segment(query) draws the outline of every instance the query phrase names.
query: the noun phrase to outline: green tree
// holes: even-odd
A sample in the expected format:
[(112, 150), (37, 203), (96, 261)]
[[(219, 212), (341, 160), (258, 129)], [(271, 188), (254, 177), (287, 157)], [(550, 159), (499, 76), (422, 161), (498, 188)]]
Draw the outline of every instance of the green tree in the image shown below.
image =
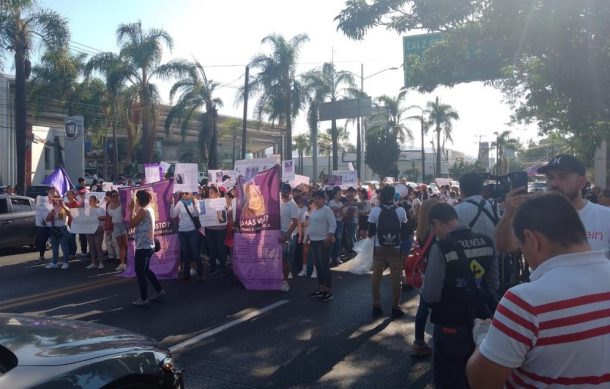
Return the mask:
[(366, 135), (366, 143), (367, 147), (365, 153), (365, 163), (382, 179), (385, 177), (398, 177), (398, 169), (396, 163), (399, 157), (400, 152), (400, 148), (395, 136), (388, 131), (368, 131)]
[(515, 153), (521, 149), (521, 145), (518, 139), (511, 137), (511, 130), (506, 130), (498, 134), (497, 133), (496, 141), (492, 142), (491, 147), (497, 149), (498, 156), (498, 160), (496, 164), (496, 175), (500, 175), (504, 174), (508, 172), (509, 162), (507, 158), (505, 153), (507, 149), (513, 150)]
[[(181, 123), (181, 134), (184, 141), (189, 125), (194, 118), (198, 119), (200, 146), (203, 159), (207, 161), (208, 169), (217, 169), (219, 164), (218, 151), (218, 108), (223, 106), (222, 99), (212, 96), (218, 84), (211, 80), (207, 79), (204, 68), (199, 62), (188, 63), (189, 69), (187, 77), (176, 82), (170, 90), (170, 100), (173, 100), (177, 93), (181, 95), (168, 114), (165, 123), (165, 131), (170, 131), (172, 122), (179, 119)], [(206, 109), (202, 114), (201, 109)]]
[(311, 148), (311, 143), (308, 134), (299, 134), (293, 138), (294, 142), (293, 147), (298, 151), (299, 171), (301, 175), (303, 172), (304, 154), (310, 152)]
[(452, 121), (459, 120), (459, 114), (450, 105), (441, 103), (438, 97), (436, 97), (435, 101), (428, 102), (426, 106), (426, 114), (428, 118), (428, 123), (433, 126), (437, 136), (436, 145), (436, 163), (435, 170), (436, 177), (441, 177), (441, 156), (444, 151), (444, 147), (441, 147), (441, 133), (443, 136), (442, 144), (444, 145), (445, 141), (452, 141), (451, 135), (452, 127)]
[[(305, 90), (309, 92), (310, 97), (310, 112), (312, 107), (317, 109), (320, 103), (326, 101), (335, 102), (342, 97), (351, 96), (356, 88), (354, 77), (350, 72), (344, 71), (337, 71), (333, 63), (324, 63), (321, 69), (314, 69), (302, 75), (302, 79), (305, 86)], [(338, 148), (339, 136), (336, 118), (331, 121), (331, 133), (333, 160), (333, 169), (338, 170)], [(315, 119), (319, 119), (316, 114)], [(315, 127), (317, 129), (317, 122)]]
[(60, 15), (52, 10), (37, 8), (32, 0), (12, 0), (0, 2), (0, 54), (12, 54), (14, 58), (15, 78), (15, 119), (17, 170), (17, 185), (21, 195), (25, 193), (26, 174), (25, 169), (27, 133), (27, 117), (28, 113), (27, 100), (26, 81), (29, 77), (31, 67), (29, 57), (33, 48), (37, 46), (41, 48), (43, 52), (57, 50), (66, 47), (69, 40), (69, 32), (67, 21)]
[(173, 46), (173, 40), (167, 32), (161, 29), (154, 28), (144, 30), (140, 21), (133, 23), (119, 25), (116, 32), (117, 41), (120, 46), (119, 55), (109, 52), (100, 53), (91, 58), (87, 66), (88, 71), (97, 70), (103, 73), (110, 73), (129, 84), (132, 100), (130, 107), (130, 119), (137, 124), (141, 124), (142, 132), (142, 162), (152, 162), (153, 158), (157, 127), (159, 105), (161, 100), (158, 88), (153, 82), (154, 78), (167, 79), (186, 74), (191, 68), (189, 62), (182, 60), (173, 60), (165, 64), (161, 63), (164, 45), (171, 50)]
[(605, 37), (610, 36), (610, 9), (606, 1), (594, 0), (570, 1), (441, 0), (437, 1), (402, 0), (350, 0), (337, 18), (340, 30), (353, 39), (362, 39), (368, 30), (377, 26), (383, 26), (401, 33), (415, 29), (444, 32), (441, 38), (425, 51), (422, 57), (410, 56), (405, 59), (405, 66), (410, 72), (409, 86), (424, 91), (431, 91), (439, 85), (452, 86), (459, 82), (482, 80), (492, 83), (503, 91), (508, 102), (513, 105), (515, 123), (536, 123), (542, 135), (559, 132), (587, 163), (591, 163), (594, 152), (602, 140), (610, 138), (610, 62), (607, 55), (610, 45)]
[[(310, 39), (306, 34), (298, 34), (288, 41), (282, 36), (275, 33), (262, 38), (262, 43), (271, 45), (272, 51), (270, 55), (258, 54), (251, 60), (250, 65), (257, 73), (248, 84), (251, 95), (259, 95), (255, 108), (256, 115), (259, 121), (266, 115), (271, 122), (277, 122), (281, 126), (286, 126), (286, 136), (283, 159), (288, 160), (292, 159), (292, 121), (298, 114), (304, 103), (304, 92), (296, 77), (296, 65), (301, 46)], [(243, 88), (238, 91), (238, 99), (243, 99), (244, 92)]]
[(377, 98), (377, 100), (384, 109), (384, 113), (387, 113), (388, 124), (387, 125), (387, 129), (396, 139), (399, 145), (405, 143), (406, 140), (413, 141), (413, 135), (410, 129), (402, 122), (403, 116), (407, 109), (402, 106), (402, 103), (404, 99), (404, 94), (400, 94), (399, 96), (395, 97), (384, 95)]
[(452, 178), (456, 180), (460, 180), (463, 175), (469, 173), (483, 173), (487, 172), (486, 167), (481, 164), (478, 160), (473, 163), (466, 162), (462, 160), (457, 160), (449, 169), (449, 174)]

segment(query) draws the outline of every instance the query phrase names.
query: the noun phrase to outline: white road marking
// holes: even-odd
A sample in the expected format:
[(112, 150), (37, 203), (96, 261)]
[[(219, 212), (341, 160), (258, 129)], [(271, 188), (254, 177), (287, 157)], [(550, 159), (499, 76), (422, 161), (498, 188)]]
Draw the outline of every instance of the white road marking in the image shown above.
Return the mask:
[(255, 310), (245, 315), (213, 329), (202, 333), (198, 335), (169, 347), (169, 350), (173, 353), (178, 352), (203, 340), (213, 336), (221, 332), (251, 319), (252, 319), (289, 302), (289, 300), (282, 300), (257, 310)]

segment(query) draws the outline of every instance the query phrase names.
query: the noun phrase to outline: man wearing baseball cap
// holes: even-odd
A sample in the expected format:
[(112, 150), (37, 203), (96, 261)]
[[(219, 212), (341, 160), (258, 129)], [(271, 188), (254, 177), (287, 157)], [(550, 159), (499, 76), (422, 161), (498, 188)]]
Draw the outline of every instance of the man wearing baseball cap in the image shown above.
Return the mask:
[[(610, 208), (589, 202), (582, 197), (582, 191), (587, 182), (586, 173), (586, 168), (583, 162), (571, 155), (561, 154), (553, 158), (545, 165), (538, 169), (538, 173), (545, 175), (547, 191), (556, 192), (564, 195), (576, 209), (585, 228), (587, 239), (593, 251), (610, 249)], [(504, 205), (504, 213), (496, 229), (496, 240), (497, 250), (501, 252), (513, 251), (517, 249), (518, 244), (511, 227), (513, 217), (517, 209), (530, 195), (518, 193), (524, 188), (517, 188), (508, 193)]]

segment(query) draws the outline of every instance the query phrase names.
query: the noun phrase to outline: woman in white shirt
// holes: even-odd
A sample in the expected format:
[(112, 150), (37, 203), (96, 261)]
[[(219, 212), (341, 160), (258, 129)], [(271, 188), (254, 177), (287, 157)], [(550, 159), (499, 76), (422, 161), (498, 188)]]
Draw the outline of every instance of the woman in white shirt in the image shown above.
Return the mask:
[(58, 268), (59, 247), (61, 246), (63, 257), (63, 263), (60, 269), (65, 270), (69, 269), (69, 247), (70, 231), (68, 227), (71, 220), (71, 216), (69, 208), (65, 205), (55, 188), (51, 188), (49, 191), (50, 206), (45, 211), (44, 219), (47, 225), (50, 226), (50, 238), (52, 250), (52, 262), (45, 266), (46, 269), (51, 269)]
[(86, 269), (95, 269), (102, 270), (104, 269), (102, 244), (104, 237), (104, 231), (105, 209), (99, 207), (99, 201), (95, 195), (91, 195), (89, 198), (90, 214), (96, 216), (97, 220), (99, 221), (97, 230), (92, 234), (87, 234), (86, 236), (92, 263)]
[(128, 242), (127, 230), (123, 218), (123, 212), (119, 196), (119, 192), (116, 190), (112, 190), (110, 196), (110, 201), (107, 207), (107, 217), (110, 217), (112, 221), (112, 236), (116, 241), (119, 248), (119, 256), (120, 264), (114, 269), (117, 271), (125, 271), (126, 269), (127, 246)]
[(191, 271), (196, 270), (190, 266), (196, 265), (197, 282), (203, 281), (203, 267), (200, 255), (201, 241), (199, 230), (196, 226), (194, 219), (198, 221), (199, 215), (199, 210), (196, 201), (191, 193), (187, 192), (179, 192), (180, 199), (174, 206), (174, 196), (171, 200), (172, 206), (170, 212), (170, 217), (179, 219), (178, 234), (180, 249), (180, 256), (182, 264), (182, 273), (180, 276), (181, 281), (190, 279)]
[(318, 289), (309, 295), (317, 298), (325, 302), (333, 299), (330, 266), (330, 251), (335, 239), (334, 233), (337, 227), (335, 215), (331, 209), (325, 205), (325, 196), (323, 191), (319, 190), (313, 193), (314, 206), (311, 212), (309, 220), (309, 231), (310, 249), (317, 269), (318, 283)]

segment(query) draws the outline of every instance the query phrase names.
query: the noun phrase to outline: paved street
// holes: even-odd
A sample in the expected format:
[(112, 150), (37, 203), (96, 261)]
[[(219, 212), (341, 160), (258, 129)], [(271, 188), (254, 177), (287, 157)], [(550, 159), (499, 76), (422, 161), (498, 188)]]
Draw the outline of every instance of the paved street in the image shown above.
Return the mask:
[[(307, 279), (291, 280), (291, 292), (248, 292), (231, 276), (210, 277), (200, 284), (182, 281), (161, 281), (168, 294), (166, 300), (146, 308), (131, 307), (130, 302), (137, 298), (137, 286), (134, 279), (126, 279), (109, 270), (115, 266), (107, 263), (107, 271), (98, 272), (85, 269), (88, 262), (72, 261), (69, 271), (47, 270), (34, 262), (38, 254), (24, 249), (0, 251), (0, 311), (53, 316), (107, 324), (149, 335), (173, 350), (178, 362), (186, 371), (185, 378), (187, 388), (376, 388), (431, 388), (430, 359), (413, 360), (409, 354), (414, 327), (413, 322), (417, 304), (417, 295), (413, 292), (405, 292), (402, 304), (408, 315), (398, 321), (390, 321), (388, 317), (372, 320), (370, 316), (370, 276), (355, 276), (338, 267), (334, 269), (335, 300), (323, 303), (306, 296), (315, 286), (315, 281)], [(389, 312), (389, 278), (384, 285), (384, 301)]]

